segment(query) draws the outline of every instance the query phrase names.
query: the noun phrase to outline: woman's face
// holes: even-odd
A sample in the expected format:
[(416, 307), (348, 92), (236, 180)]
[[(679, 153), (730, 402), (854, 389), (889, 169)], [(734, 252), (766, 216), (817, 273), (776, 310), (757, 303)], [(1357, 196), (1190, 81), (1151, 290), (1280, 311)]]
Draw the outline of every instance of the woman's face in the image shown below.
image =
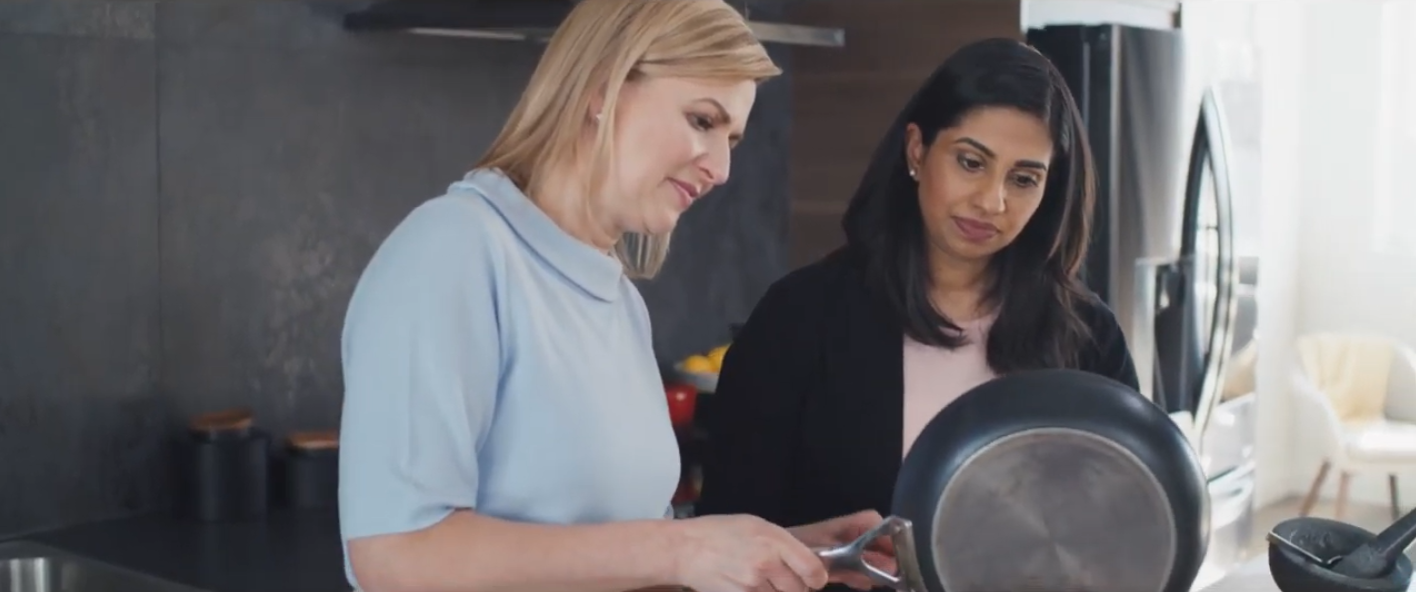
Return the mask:
[(1053, 149), (1050, 133), (1042, 119), (1019, 110), (1003, 107), (983, 107), (970, 112), (954, 127), (941, 130), (931, 145), (926, 146), (920, 129), (912, 123), (907, 130), (906, 159), (918, 185), (918, 197), (928, 237), (933, 247), (952, 258), (963, 261), (985, 260), (1014, 241), (1036, 211), (1042, 199)]
[(617, 106), (615, 138), (616, 154), (606, 197), (612, 224), (621, 231), (661, 235), (672, 230), (681, 214), (712, 188), (726, 182), (730, 172), (730, 151), (742, 138), (745, 124), (755, 100), (756, 84), (750, 80), (729, 82), (660, 77), (640, 80), (623, 86)]

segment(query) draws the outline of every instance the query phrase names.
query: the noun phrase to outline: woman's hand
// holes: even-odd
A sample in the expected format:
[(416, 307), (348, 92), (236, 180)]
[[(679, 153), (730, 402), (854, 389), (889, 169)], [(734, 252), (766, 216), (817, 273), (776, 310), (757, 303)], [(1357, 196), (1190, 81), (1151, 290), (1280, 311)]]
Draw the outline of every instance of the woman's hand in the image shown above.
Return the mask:
[[(815, 548), (834, 547), (852, 542), (869, 530), (879, 525), (884, 520), (878, 512), (868, 510), (820, 522), (791, 528), (789, 531), (807, 546)], [(881, 538), (869, 543), (864, 558), (867, 563), (889, 573), (895, 573), (897, 569), (893, 546), (889, 538)], [(841, 583), (858, 590), (869, 590), (880, 586), (864, 574), (852, 570), (843, 569), (831, 571), (828, 581)]]
[(674, 548), (676, 582), (697, 592), (803, 592), (820, 589), (828, 583), (828, 575), (823, 563), (808, 547), (786, 530), (754, 516), (732, 515), (728, 516), (710, 516), (674, 521), (678, 534)]

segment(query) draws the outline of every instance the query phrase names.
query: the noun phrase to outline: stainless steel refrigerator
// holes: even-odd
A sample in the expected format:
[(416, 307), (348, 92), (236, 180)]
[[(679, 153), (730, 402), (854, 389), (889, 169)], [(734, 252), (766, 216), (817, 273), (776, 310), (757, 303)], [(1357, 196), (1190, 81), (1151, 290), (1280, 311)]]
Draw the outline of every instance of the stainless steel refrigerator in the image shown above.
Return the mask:
[[(1142, 391), (1172, 414), (1193, 419), (1197, 443), (1210, 480), (1212, 530), (1207, 564), (1222, 570), (1235, 560), (1250, 532), (1254, 478), (1252, 443), (1233, 438), (1206, 438), (1220, 404), (1227, 366), (1235, 340), (1236, 292), (1240, 289), (1234, 235), (1230, 156), (1224, 110), (1215, 91), (1192, 92), (1196, 82), (1186, 80), (1184, 40), (1180, 32), (1115, 25), (1058, 25), (1027, 31), (1027, 40), (1062, 70), (1083, 114), (1098, 168), (1098, 194), (1094, 238), (1085, 270), (1087, 283), (1110, 304), (1124, 328), (1141, 377)], [(1234, 419), (1226, 414), (1219, 423), (1232, 424)], [(1236, 446), (1243, 450), (1205, 450)]]

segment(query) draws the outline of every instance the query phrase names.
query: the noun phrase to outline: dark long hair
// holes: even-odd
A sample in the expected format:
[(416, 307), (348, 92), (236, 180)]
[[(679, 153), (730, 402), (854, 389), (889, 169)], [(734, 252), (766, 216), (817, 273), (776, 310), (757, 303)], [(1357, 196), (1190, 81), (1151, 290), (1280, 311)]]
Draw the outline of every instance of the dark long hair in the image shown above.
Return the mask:
[(992, 280), (983, 297), (998, 310), (987, 340), (987, 362), (996, 373), (1047, 367), (1077, 367), (1079, 355), (1091, 337), (1079, 305), (1094, 297), (1077, 278), (1086, 256), (1095, 191), (1093, 163), (1081, 117), (1063, 77), (1048, 59), (1027, 45), (1011, 39), (988, 39), (965, 46), (948, 58), (922, 85), (885, 134), (849, 205), (843, 223), (848, 249), (863, 261), (872, 289), (891, 307), (909, 337), (926, 344), (954, 348), (966, 342), (960, 328), (937, 309), (930, 299), (932, 280), (925, 229), (915, 182), (908, 176), (905, 149), (907, 124), (915, 123), (928, 147), (941, 130), (953, 127), (975, 108), (1010, 107), (1039, 117), (1049, 128), (1055, 149), (1040, 206), (1014, 242), (993, 256), (989, 264)]

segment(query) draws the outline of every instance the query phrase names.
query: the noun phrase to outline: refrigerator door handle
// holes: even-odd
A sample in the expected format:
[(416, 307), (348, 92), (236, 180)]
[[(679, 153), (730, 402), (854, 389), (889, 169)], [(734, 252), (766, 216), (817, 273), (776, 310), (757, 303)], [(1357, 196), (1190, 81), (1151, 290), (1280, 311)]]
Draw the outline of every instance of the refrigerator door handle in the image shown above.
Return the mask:
[[(1203, 374), (1196, 407), (1195, 430), (1202, 446), (1206, 429), (1223, 391), (1225, 373), (1233, 342), (1232, 332), (1236, 314), (1235, 290), (1239, 280), (1234, 251), (1231, 179), (1229, 175), (1230, 154), (1222, 104), (1212, 87), (1203, 93), (1200, 116), (1196, 127), (1186, 186), (1186, 201), (1199, 207), (1200, 189), (1207, 174), (1212, 176), (1218, 232), (1218, 260), (1214, 278), (1195, 278), (1195, 283), (1215, 281), (1215, 295), (1213, 317), (1204, 320), (1210, 329), (1204, 352)], [(1187, 212), (1182, 240), (1192, 242), (1196, 240), (1198, 216), (1196, 212)], [(1195, 253), (1194, 244), (1187, 249), (1182, 246), (1182, 253)]]
[(1157, 358), (1155, 322), (1160, 294), (1157, 288), (1157, 283), (1160, 270), (1172, 262), (1168, 259), (1157, 257), (1138, 259), (1134, 265), (1134, 295), (1135, 301), (1132, 307), (1131, 331), (1133, 359), (1141, 394), (1169, 411), (1165, 401), (1159, 400), (1160, 393), (1156, 392), (1156, 370)]

